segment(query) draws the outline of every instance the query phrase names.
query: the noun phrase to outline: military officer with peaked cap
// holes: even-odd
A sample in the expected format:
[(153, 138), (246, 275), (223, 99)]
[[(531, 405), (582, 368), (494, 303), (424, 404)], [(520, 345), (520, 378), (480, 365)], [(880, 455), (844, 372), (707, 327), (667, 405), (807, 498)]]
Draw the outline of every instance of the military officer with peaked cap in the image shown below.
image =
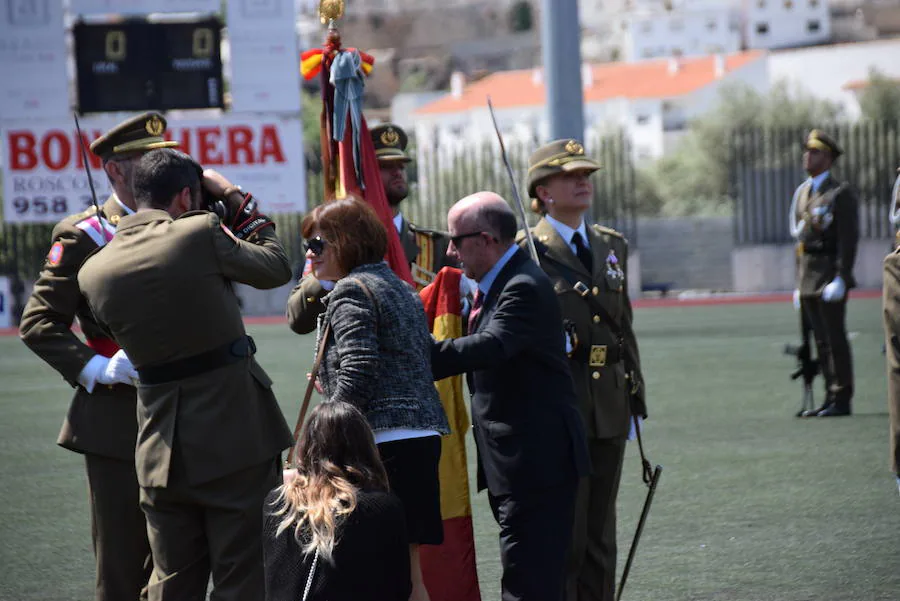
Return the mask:
[[(130, 179), (135, 159), (150, 149), (178, 145), (163, 139), (167, 121), (157, 113), (144, 113), (120, 123), (91, 144), (91, 151), (101, 158), (113, 191), (97, 213), (94, 207), (61, 220), (53, 229), (50, 250), (20, 322), (20, 336), (27, 346), (61, 374), (76, 390), (57, 442), (61, 446), (84, 455), (88, 479), (93, 543), (96, 562), (96, 600), (101, 601), (136, 600), (149, 579), (152, 565), (144, 515), (140, 508), (134, 458), (137, 431), (135, 390), (130, 377), (134, 372), (127, 356), (99, 329), (78, 288), (77, 273), (86, 257), (113, 237), (120, 218), (135, 211)], [(76, 317), (85, 339), (79, 337), (70, 329)]]
[[(631, 414), (647, 417), (637, 344), (632, 325), (632, 309), (627, 290), (628, 245), (622, 234), (610, 228), (588, 223), (585, 218), (592, 206), (593, 188), (590, 177), (601, 165), (586, 155), (582, 144), (578, 140), (564, 139), (551, 142), (535, 150), (529, 159), (528, 188), (533, 210), (543, 216), (532, 231), (542, 267), (553, 283), (563, 315), (571, 367), (581, 412), (586, 424), (593, 473), (581, 481), (577, 496), (573, 538), (567, 570), (566, 597), (569, 601), (601, 600), (612, 601), (614, 597), (616, 566), (616, 502)], [(634, 360), (626, 362), (626, 346)], [(519, 240), (524, 245), (524, 234), (520, 233)]]
[[(381, 172), (381, 177), (387, 199), (393, 211), (393, 219), (403, 248), (411, 267), (413, 277), (419, 289), (431, 282), (438, 271), (446, 265), (456, 266), (454, 262), (446, 253), (450, 241), (446, 233), (422, 228), (411, 223), (401, 214), (400, 203), (407, 197), (409, 190), (406, 168), (411, 159), (406, 152), (408, 137), (405, 131), (397, 125), (387, 123), (373, 127), (370, 132)], [(319, 282), (310, 274), (305, 274), (292, 292), (287, 305), (287, 313), (290, 327), (298, 333), (309, 333), (316, 328), (316, 318), (324, 309), (321, 300), (334, 284), (330, 282)]]
[(806, 417), (850, 416), (854, 385), (851, 351), (846, 330), (846, 309), (849, 290), (856, 285), (853, 272), (859, 237), (858, 199), (848, 183), (837, 180), (831, 173), (832, 164), (843, 152), (835, 140), (820, 130), (814, 129), (809, 133), (804, 146), (803, 165), (809, 177), (795, 191), (790, 217), (791, 233), (796, 240), (798, 286), (795, 295), (799, 297), (800, 306), (812, 328), (826, 386), (825, 403), (818, 409), (806, 412)]

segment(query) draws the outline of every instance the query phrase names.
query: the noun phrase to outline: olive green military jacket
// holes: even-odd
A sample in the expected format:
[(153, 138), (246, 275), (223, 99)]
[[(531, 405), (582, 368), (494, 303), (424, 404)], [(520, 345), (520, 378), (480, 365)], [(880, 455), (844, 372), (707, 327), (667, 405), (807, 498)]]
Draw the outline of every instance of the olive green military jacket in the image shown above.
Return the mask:
[[(418, 289), (423, 288), (433, 280), (437, 272), (445, 266), (456, 266), (456, 262), (446, 254), (450, 238), (442, 232), (420, 228), (403, 219), (399, 233), (400, 241), (410, 265), (413, 277)], [(325, 310), (321, 300), (327, 292), (311, 273), (302, 277), (289, 296), (286, 313), (291, 329), (299, 334), (306, 334), (316, 329), (317, 317)]]
[(900, 250), (896, 250), (885, 258), (883, 265), (884, 269), (883, 298), (883, 320), (886, 339), (886, 348), (888, 391), (888, 403), (890, 419), (890, 453), (891, 469), (900, 476)]
[[(638, 348), (632, 325), (632, 309), (627, 290), (627, 242), (621, 234), (611, 229), (596, 225), (587, 226), (590, 247), (593, 257), (593, 273), (589, 273), (568, 245), (550, 223), (543, 219), (531, 230), (539, 253), (541, 266), (553, 283), (561, 308), (564, 321), (571, 323), (575, 331), (575, 347), (570, 354), (570, 366), (575, 383), (579, 404), (590, 438), (623, 438), (628, 434), (631, 411), (642, 417), (647, 417)], [(640, 388), (630, 407), (628, 391), (632, 381), (626, 377), (624, 361), (603, 364), (604, 350), (611, 357), (611, 349), (617, 346), (615, 333), (608, 326), (605, 317), (594, 310), (591, 303), (574, 288), (569, 278), (577, 278), (620, 327), (624, 340), (637, 362), (634, 368), (634, 377)], [(520, 232), (518, 241), (525, 248), (524, 233)], [(610, 261), (613, 255), (617, 262)]]
[(116, 223), (127, 213), (114, 197), (110, 197), (100, 208), (107, 222), (102, 224), (95, 218), (95, 208), (66, 218), (54, 226), (50, 251), (24, 310), (19, 329), (21, 339), (29, 348), (60, 373), (65, 380), (76, 389), (58, 439), (58, 444), (73, 451), (127, 460), (133, 460), (137, 432), (135, 388), (124, 385), (109, 386), (97, 384), (92, 393), (88, 393), (76, 380), (87, 363), (99, 353), (72, 331), (73, 321), (77, 319), (84, 337), (91, 341), (105, 342), (106, 335), (97, 324), (80, 290), (77, 275), (83, 261), (114, 233)]
[[(246, 334), (232, 282), (240, 282), (263, 290), (285, 284), (291, 277), (289, 261), (272, 228), (264, 228), (247, 241), (237, 241), (222, 227), (216, 214), (194, 211), (174, 220), (163, 210), (146, 210), (121, 219), (116, 238), (85, 262), (78, 276), (79, 284), (99, 324), (109, 331), (129, 356), (137, 370), (192, 358), (244, 338)], [(206, 482), (270, 460), (294, 442), (271, 388), (273, 383), (252, 356), (190, 376), (151, 385), (138, 385), (138, 433), (136, 460), (138, 483), (145, 487), (164, 487), (168, 485), (172, 452), (180, 454), (188, 485)]]
[(858, 200), (855, 193), (845, 184), (840, 183), (829, 175), (815, 193), (811, 193), (811, 183), (806, 182), (797, 189), (798, 198), (794, 217), (799, 225), (801, 219), (804, 225), (799, 233), (797, 255), (799, 289), (801, 296), (820, 296), (824, 287), (838, 276), (842, 277), (848, 290), (856, 285), (853, 273), (859, 238)]

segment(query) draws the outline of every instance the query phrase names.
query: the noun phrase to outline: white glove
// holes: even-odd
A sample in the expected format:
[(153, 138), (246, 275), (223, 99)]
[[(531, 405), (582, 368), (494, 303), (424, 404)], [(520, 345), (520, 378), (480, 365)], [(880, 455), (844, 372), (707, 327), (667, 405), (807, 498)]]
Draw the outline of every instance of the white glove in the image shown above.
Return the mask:
[[(627, 440), (631, 441), (637, 439), (637, 433), (635, 427), (635, 421), (636, 420), (632, 419), (628, 421), (630, 425), (629, 432), (627, 436)], [(642, 428), (642, 418), (638, 416), (636, 419), (637, 420), (638, 428)]]
[(101, 384), (123, 384), (134, 385), (138, 378), (137, 371), (123, 349), (119, 349), (112, 357), (108, 359), (107, 363), (98, 375), (97, 382)]
[(837, 276), (834, 280), (825, 286), (822, 292), (822, 300), (826, 302), (836, 302), (842, 300), (846, 292), (846, 287), (844, 282), (840, 276)]
[(793, 306), (795, 310), (799, 311), (801, 307), (800, 300), (800, 293), (799, 289), (795, 289), (793, 293), (792, 302), (793, 302)]

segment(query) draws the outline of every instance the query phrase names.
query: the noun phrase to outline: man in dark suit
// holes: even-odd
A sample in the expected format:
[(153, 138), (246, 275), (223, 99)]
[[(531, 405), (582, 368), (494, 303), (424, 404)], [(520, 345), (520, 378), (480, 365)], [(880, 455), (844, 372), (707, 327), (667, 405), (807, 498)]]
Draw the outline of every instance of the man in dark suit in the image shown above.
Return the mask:
[(846, 331), (846, 308), (849, 290), (855, 286), (853, 271), (859, 237), (858, 201), (856, 195), (846, 182), (840, 182), (831, 175), (831, 166), (843, 152), (836, 141), (820, 130), (812, 130), (806, 140), (803, 164), (809, 177), (795, 192), (791, 216), (791, 232), (797, 241), (798, 287), (796, 294), (802, 311), (812, 327), (826, 387), (826, 397), (822, 408), (804, 413), (808, 417), (850, 416), (854, 382), (851, 351)]
[[(77, 274), (86, 257), (113, 238), (120, 219), (134, 212), (135, 206), (131, 186), (131, 174), (138, 158), (150, 149), (179, 145), (163, 138), (167, 122), (162, 115), (151, 111), (122, 121), (90, 144), (91, 152), (102, 159), (113, 193), (98, 209), (94, 206), (60, 221), (53, 229), (51, 246), (43, 268), (24, 311), (20, 325), (20, 337), (27, 346), (59, 372), (75, 391), (57, 442), (61, 447), (84, 454), (87, 474), (93, 548), (96, 561), (95, 601), (146, 598), (145, 588), (152, 569), (146, 523), (139, 505), (139, 489), (135, 472), (134, 453), (137, 430), (135, 389), (129, 377), (134, 368), (115, 342), (98, 327), (78, 287)], [(76, 318), (85, 340), (71, 330)]]
[[(388, 123), (373, 127), (370, 131), (381, 174), (381, 180), (389, 204), (392, 210), (394, 224), (418, 289), (422, 289), (434, 279), (436, 273), (444, 266), (455, 266), (454, 261), (447, 255), (448, 239), (445, 232), (426, 229), (410, 223), (402, 214), (401, 204), (408, 196), (407, 166), (412, 160), (406, 152), (409, 136), (398, 126)], [(333, 288), (334, 282), (320, 282), (310, 273), (306, 273), (290, 295), (287, 306), (287, 315), (290, 328), (300, 334), (312, 332), (316, 327), (317, 316), (325, 310), (321, 300)]]
[(140, 380), (138, 388), (136, 469), (155, 567), (149, 583), (149, 600), (205, 600), (210, 572), (214, 583), (213, 599), (231, 600), (264, 599), (261, 532), (264, 498), (280, 479), (279, 453), (294, 442), (271, 388), (272, 382), (253, 357), (255, 347), (245, 331), (232, 282), (237, 281), (262, 289), (282, 285), (291, 278), (290, 265), (269, 219), (258, 212), (253, 198), (210, 169), (202, 174), (202, 185), (213, 196), (228, 204), (225, 219), (212, 212), (188, 210), (200, 207), (201, 168), (189, 156), (169, 148), (149, 151), (136, 165), (133, 180), (137, 212), (122, 218), (115, 239), (86, 260), (78, 275), (78, 283), (99, 325), (109, 332), (132, 360)]
[(492, 192), (481, 192), (456, 202), (447, 216), (451, 239), (448, 252), (459, 261), (466, 275), (478, 282), (478, 290), (469, 317), (469, 336), (433, 343), (432, 366), (436, 380), (467, 371), (475, 442), (478, 450), (478, 488), (488, 488), (489, 500), (500, 530), (503, 600), (561, 601), (564, 594), (566, 555), (569, 546), (578, 480), (590, 472), (585, 433), (566, 356), (561, 314), (550, 279), (514, 242), (517, 228), (515, 217), (505, 200)]

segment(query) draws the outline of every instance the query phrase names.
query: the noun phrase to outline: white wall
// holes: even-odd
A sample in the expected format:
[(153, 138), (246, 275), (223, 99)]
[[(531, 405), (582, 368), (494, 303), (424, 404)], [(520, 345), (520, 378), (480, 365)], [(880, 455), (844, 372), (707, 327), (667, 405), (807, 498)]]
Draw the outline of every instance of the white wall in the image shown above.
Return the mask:
[(745, 32), (748, 48), (779, 48), (809, 45), (829, 41), (831, 36), (831, 21), (827, 0), (745, 0)]
[(668, 56), (698, 56), (719, 53), (732, 53), (740, 50), (740, 31), (731, 27), (732, 9), (724, 5), (716, 8), (683, 8), (676, 11), (654, 11), (634, 12), (620, 18), (620, 26), (624, 29), (623, 58), (629, 61)]
[(768, 59), (770, 75), (773, 81), (785, 79), (819, 98), (839, 103), (843, 107), (847, 118), (855, 119), (861, 116), (858, 101), (853, 91), (842, 89), (845, 84), (855, 80), (867, 80), (870, 68), (874, 67), (889, 77), (900, 78), (900, 40), (887, 40), (874, 42), (836, 45), (770, 53)]

